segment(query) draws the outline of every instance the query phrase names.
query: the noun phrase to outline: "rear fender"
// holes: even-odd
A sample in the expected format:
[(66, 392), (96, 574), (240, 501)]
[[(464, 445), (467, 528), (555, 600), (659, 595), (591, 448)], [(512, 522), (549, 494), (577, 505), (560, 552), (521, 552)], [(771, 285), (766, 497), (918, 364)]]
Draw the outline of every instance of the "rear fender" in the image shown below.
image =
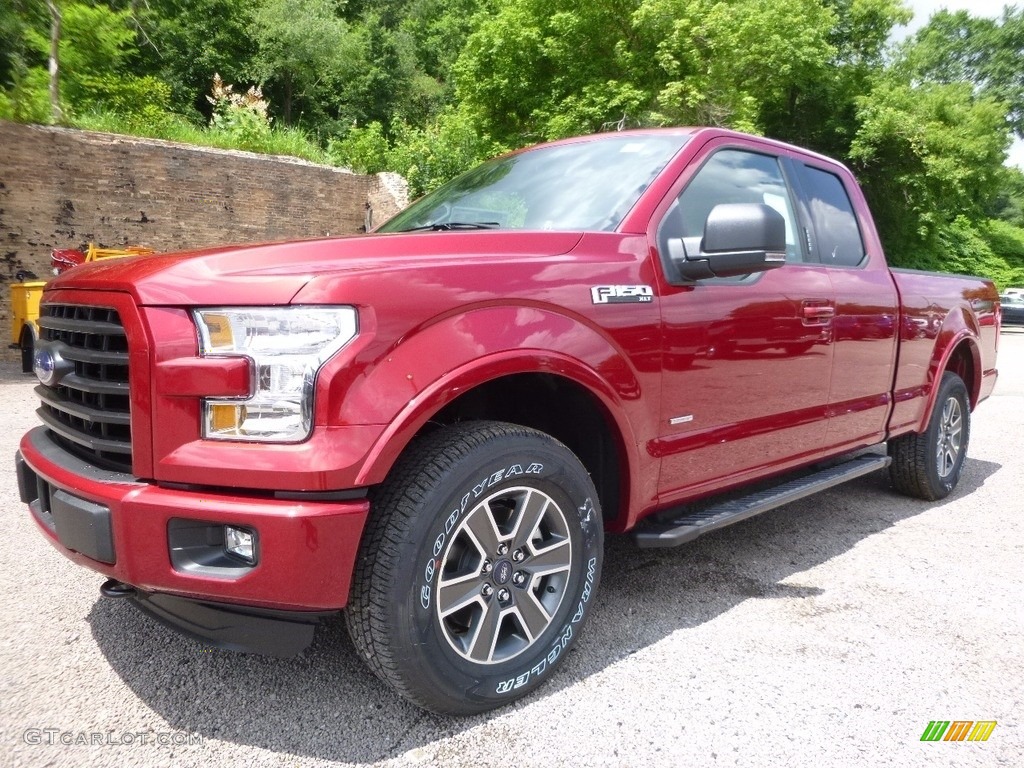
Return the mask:
[(926, 406), (916, 430), (919, 434), (926, 430), (934, 409), (942, 374), (951, 368), (951, 360), (961, 346), (966, 345), (970, 357), (971, 375), (966, 381), (971, 409), (979, 402), (982, 374), (982, 368), (979, 344), (980, 334), (976, 318), (965, 308), (956, 308), (948, 314), (938, 335), (929, 368), (928, 380), (930, 389)]

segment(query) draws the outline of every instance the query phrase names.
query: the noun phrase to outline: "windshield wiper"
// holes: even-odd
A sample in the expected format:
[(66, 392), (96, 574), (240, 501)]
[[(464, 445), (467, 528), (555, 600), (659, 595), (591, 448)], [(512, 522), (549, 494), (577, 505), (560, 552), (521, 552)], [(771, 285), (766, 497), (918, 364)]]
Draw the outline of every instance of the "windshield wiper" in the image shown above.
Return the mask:
[(500, 222), (438, 222), (431, 224), (400, 230), (402, 232), (431, 231), (475, 230), (481, 230), (494, 229), (500, 227)]

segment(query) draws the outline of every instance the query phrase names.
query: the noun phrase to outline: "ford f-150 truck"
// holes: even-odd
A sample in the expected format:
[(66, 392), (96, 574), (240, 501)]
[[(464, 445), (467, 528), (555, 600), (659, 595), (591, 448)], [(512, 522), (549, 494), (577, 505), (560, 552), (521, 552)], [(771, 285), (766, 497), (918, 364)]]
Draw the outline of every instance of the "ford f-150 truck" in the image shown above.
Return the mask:
[(830, 159), (769, 140), (706, 127), (614, 133), (545, 144), (487, 162), (420, 200), (370, 235), (207, 250), (83, 265), (46, 285), (34, 362), (42, 424), (24, 436), (16, 460), (20, 491), (41, 531), (62, 554), (108, 578), (100, 588), (211, 644), (287, 656), (304, 649), (320, 619), (343, 609), (355, 647), (379, 676), (412, 702), (438, 712), (471, 714), (508, 703), (545, 681), (576, 641), (596, 599), (604, 533), (631, 532), (639, 546), (666, 547), (866, 473), (888, 469), (895, 490), (933, 501), (954, 490), (966, 458), (971, 410), (993, 390), (1000, 316), (996, 290), (989, 280), (890, 270), (861, 192), (849, 171)]

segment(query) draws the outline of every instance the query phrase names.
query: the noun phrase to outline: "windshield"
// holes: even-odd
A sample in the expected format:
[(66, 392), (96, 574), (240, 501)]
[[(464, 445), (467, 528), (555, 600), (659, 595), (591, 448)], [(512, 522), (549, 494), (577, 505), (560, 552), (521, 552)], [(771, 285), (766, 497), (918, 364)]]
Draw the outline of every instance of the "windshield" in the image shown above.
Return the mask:
[(418, 201), (379, 228), (377, 232), (405, 232), (418, 230), (505, 229), (612, 231), (616, 228), (646, 188), (689, 138), (684, 135), (612, 135), (568, 144), (541, 147), (525, 152), (488, 161), (451, 181)]

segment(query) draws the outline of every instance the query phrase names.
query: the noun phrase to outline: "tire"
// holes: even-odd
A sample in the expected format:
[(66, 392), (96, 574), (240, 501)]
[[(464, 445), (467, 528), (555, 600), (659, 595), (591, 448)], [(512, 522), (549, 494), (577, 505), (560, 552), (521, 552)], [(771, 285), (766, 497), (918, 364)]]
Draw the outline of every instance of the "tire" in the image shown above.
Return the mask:
[(891, 457), (890, 478), (896, 490), (907, 495), (932, 501), (947, 497), (958, 484), (967, 453), (970, 431), (970, 413), (967, 390), (963, 380), (954, 373), (946, 372), (942, 377), (934, 409), (925, 433), (905, 435), (889, 441), (888, 452)]
[(374, 495), (353, 580), (345, 621), (355, 647), (373, 671), (405, 698), (426, 709), (445, 714), (470, 714), (493, 709), (525, 696), (550, 677), (576, 641), (594, 602), (602, 561), (603, 525), (596, 492), (587, 471), (566, 447), (546, 434), (511, 424), (480, 421), (445, 427), (412, 444)]
[(26, 323), (20, 335), (21, 364), (23, 373), (33, 373), (34, 350), (36, 335), (31, 325)]

